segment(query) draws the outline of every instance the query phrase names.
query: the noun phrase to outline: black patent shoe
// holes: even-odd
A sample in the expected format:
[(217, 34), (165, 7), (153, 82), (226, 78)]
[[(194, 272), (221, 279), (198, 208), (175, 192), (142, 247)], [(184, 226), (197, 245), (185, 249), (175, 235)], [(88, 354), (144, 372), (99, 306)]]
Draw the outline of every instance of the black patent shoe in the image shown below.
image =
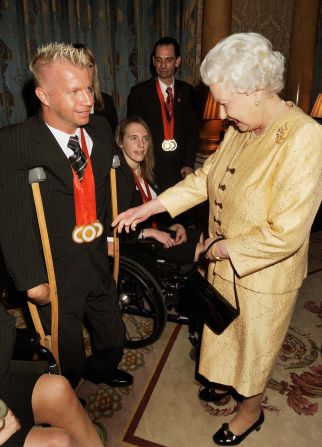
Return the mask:
[(238, 436), (233, 434), (229, 429), (229, 423), (224, 423), (220, 429), (213, 435), (213, 440), (215, 444), (219, 445), (228, 446), (232, 446), (240, 444), (253, 430), (259, 431), (264, 420), (264, 414), (262, 410), (261, 413), (257, 421), (247, 430), (242, 434)]
[(127, 387), (133, 384), (133, 376), (125, 371), (118, 369), (116, 369), (111, 377), (106, 377), (102, 374), (94, 373), (96, 372), (87, 371), (83, 374), (83, 378), (90, 381), (95, 384), (104, 383), (112, 387)]
[(222, 400), (225, 397), (231, 394), (231, 390), (222, 393), (218, 393), (211, 387), (207, 387), (202, 389), (199, 393), (199, 399), (203, 400), (207, 402), (218, 402)]
[(114, 373), (112, 377), (103, 381), (108, 385), (114, 387), (127, 387), (133, 384), (133, 376), (125, 371), (118, 369), (114, 372)]

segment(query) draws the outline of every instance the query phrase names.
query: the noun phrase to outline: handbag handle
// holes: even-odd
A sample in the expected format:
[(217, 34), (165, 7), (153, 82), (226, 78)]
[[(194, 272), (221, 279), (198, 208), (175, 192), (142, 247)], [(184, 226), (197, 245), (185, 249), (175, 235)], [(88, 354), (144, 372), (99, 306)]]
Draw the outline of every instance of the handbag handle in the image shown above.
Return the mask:
[[(236, 285), (235, 281), (236, 273), (234, 266), (231, 264), (232, 265), (233, 273), (233, 274), (234, 294), (236, 306), (236, 308), (238, 312), (238, 314), (240, 313), (240, 309), (239, 302), (238, 298)], [(206, 260), (208, 260), (207, 255), (207, 253), (212, 246), (216, 243), (220, 241), (226, 239), (223, 237), (219, 237), (215, 239), (209, 244), (209, 245), (203, 255)]]
[(207, 254), (211, 247), (216, 243), (220, 241), (226, 239), (223, 237), (219, 237), (215, 239), (209, 244), (209, 245), (204, 253), (205, 258), (208, 259)]

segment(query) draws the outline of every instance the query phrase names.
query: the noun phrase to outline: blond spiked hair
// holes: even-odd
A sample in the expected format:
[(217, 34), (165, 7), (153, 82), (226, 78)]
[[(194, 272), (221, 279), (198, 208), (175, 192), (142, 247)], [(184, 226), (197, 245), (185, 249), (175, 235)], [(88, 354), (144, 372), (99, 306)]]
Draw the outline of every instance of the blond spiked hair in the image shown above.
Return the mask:
[(83, 49), (77, 49), (73, 47), (73, 45), (62, 43), (58, 43), (54, 42), (56, 43), (51, 43), (38, 48), (36, 55), (29, 65), (30, 71), (32, 72), (36, 85), (39, 85), (42, 71), (46, 68), (60, 62), (65, 62), (82, 67), (86, 67), (87, 61), (86, 55)]

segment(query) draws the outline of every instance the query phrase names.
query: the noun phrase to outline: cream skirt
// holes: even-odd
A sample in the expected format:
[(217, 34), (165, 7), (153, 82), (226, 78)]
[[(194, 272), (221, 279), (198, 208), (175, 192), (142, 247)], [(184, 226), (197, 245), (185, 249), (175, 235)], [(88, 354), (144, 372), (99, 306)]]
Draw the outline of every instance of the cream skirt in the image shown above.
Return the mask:
[[(263, 392), (270, 378), (276, 359), (286, 335), (298, 293), (298, 291), (278, 295), (260, 294), (237, 286), (237, 290), (240, 307), (240, 316), (220, 335), (215, 335), (205, 324), (203, 332), (199, 368), (199, 372), (211, 382), (233, 387), (241, 395), (249, 397)], [(217, 275), (214, 282), (215, 288), (233, 304), (234, 300), (233, 284), (224, 280)]]

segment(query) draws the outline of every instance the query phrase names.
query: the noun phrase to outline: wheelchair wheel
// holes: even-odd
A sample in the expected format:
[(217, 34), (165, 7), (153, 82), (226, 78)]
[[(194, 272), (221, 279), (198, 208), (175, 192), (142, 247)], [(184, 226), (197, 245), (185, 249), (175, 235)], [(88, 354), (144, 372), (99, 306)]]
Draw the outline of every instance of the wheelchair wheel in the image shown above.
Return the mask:
[(126, 347), (132, 349), (140, 348), (151, 344), (158, 340), (163, 333), (167, 319), (167, 313), (164, 301), (164, 296), (161, 288), (151, 274), (143, 267), (134, 260), (120, 256), (120, 268), (118, 285), (119, 301), (126, 329)]

